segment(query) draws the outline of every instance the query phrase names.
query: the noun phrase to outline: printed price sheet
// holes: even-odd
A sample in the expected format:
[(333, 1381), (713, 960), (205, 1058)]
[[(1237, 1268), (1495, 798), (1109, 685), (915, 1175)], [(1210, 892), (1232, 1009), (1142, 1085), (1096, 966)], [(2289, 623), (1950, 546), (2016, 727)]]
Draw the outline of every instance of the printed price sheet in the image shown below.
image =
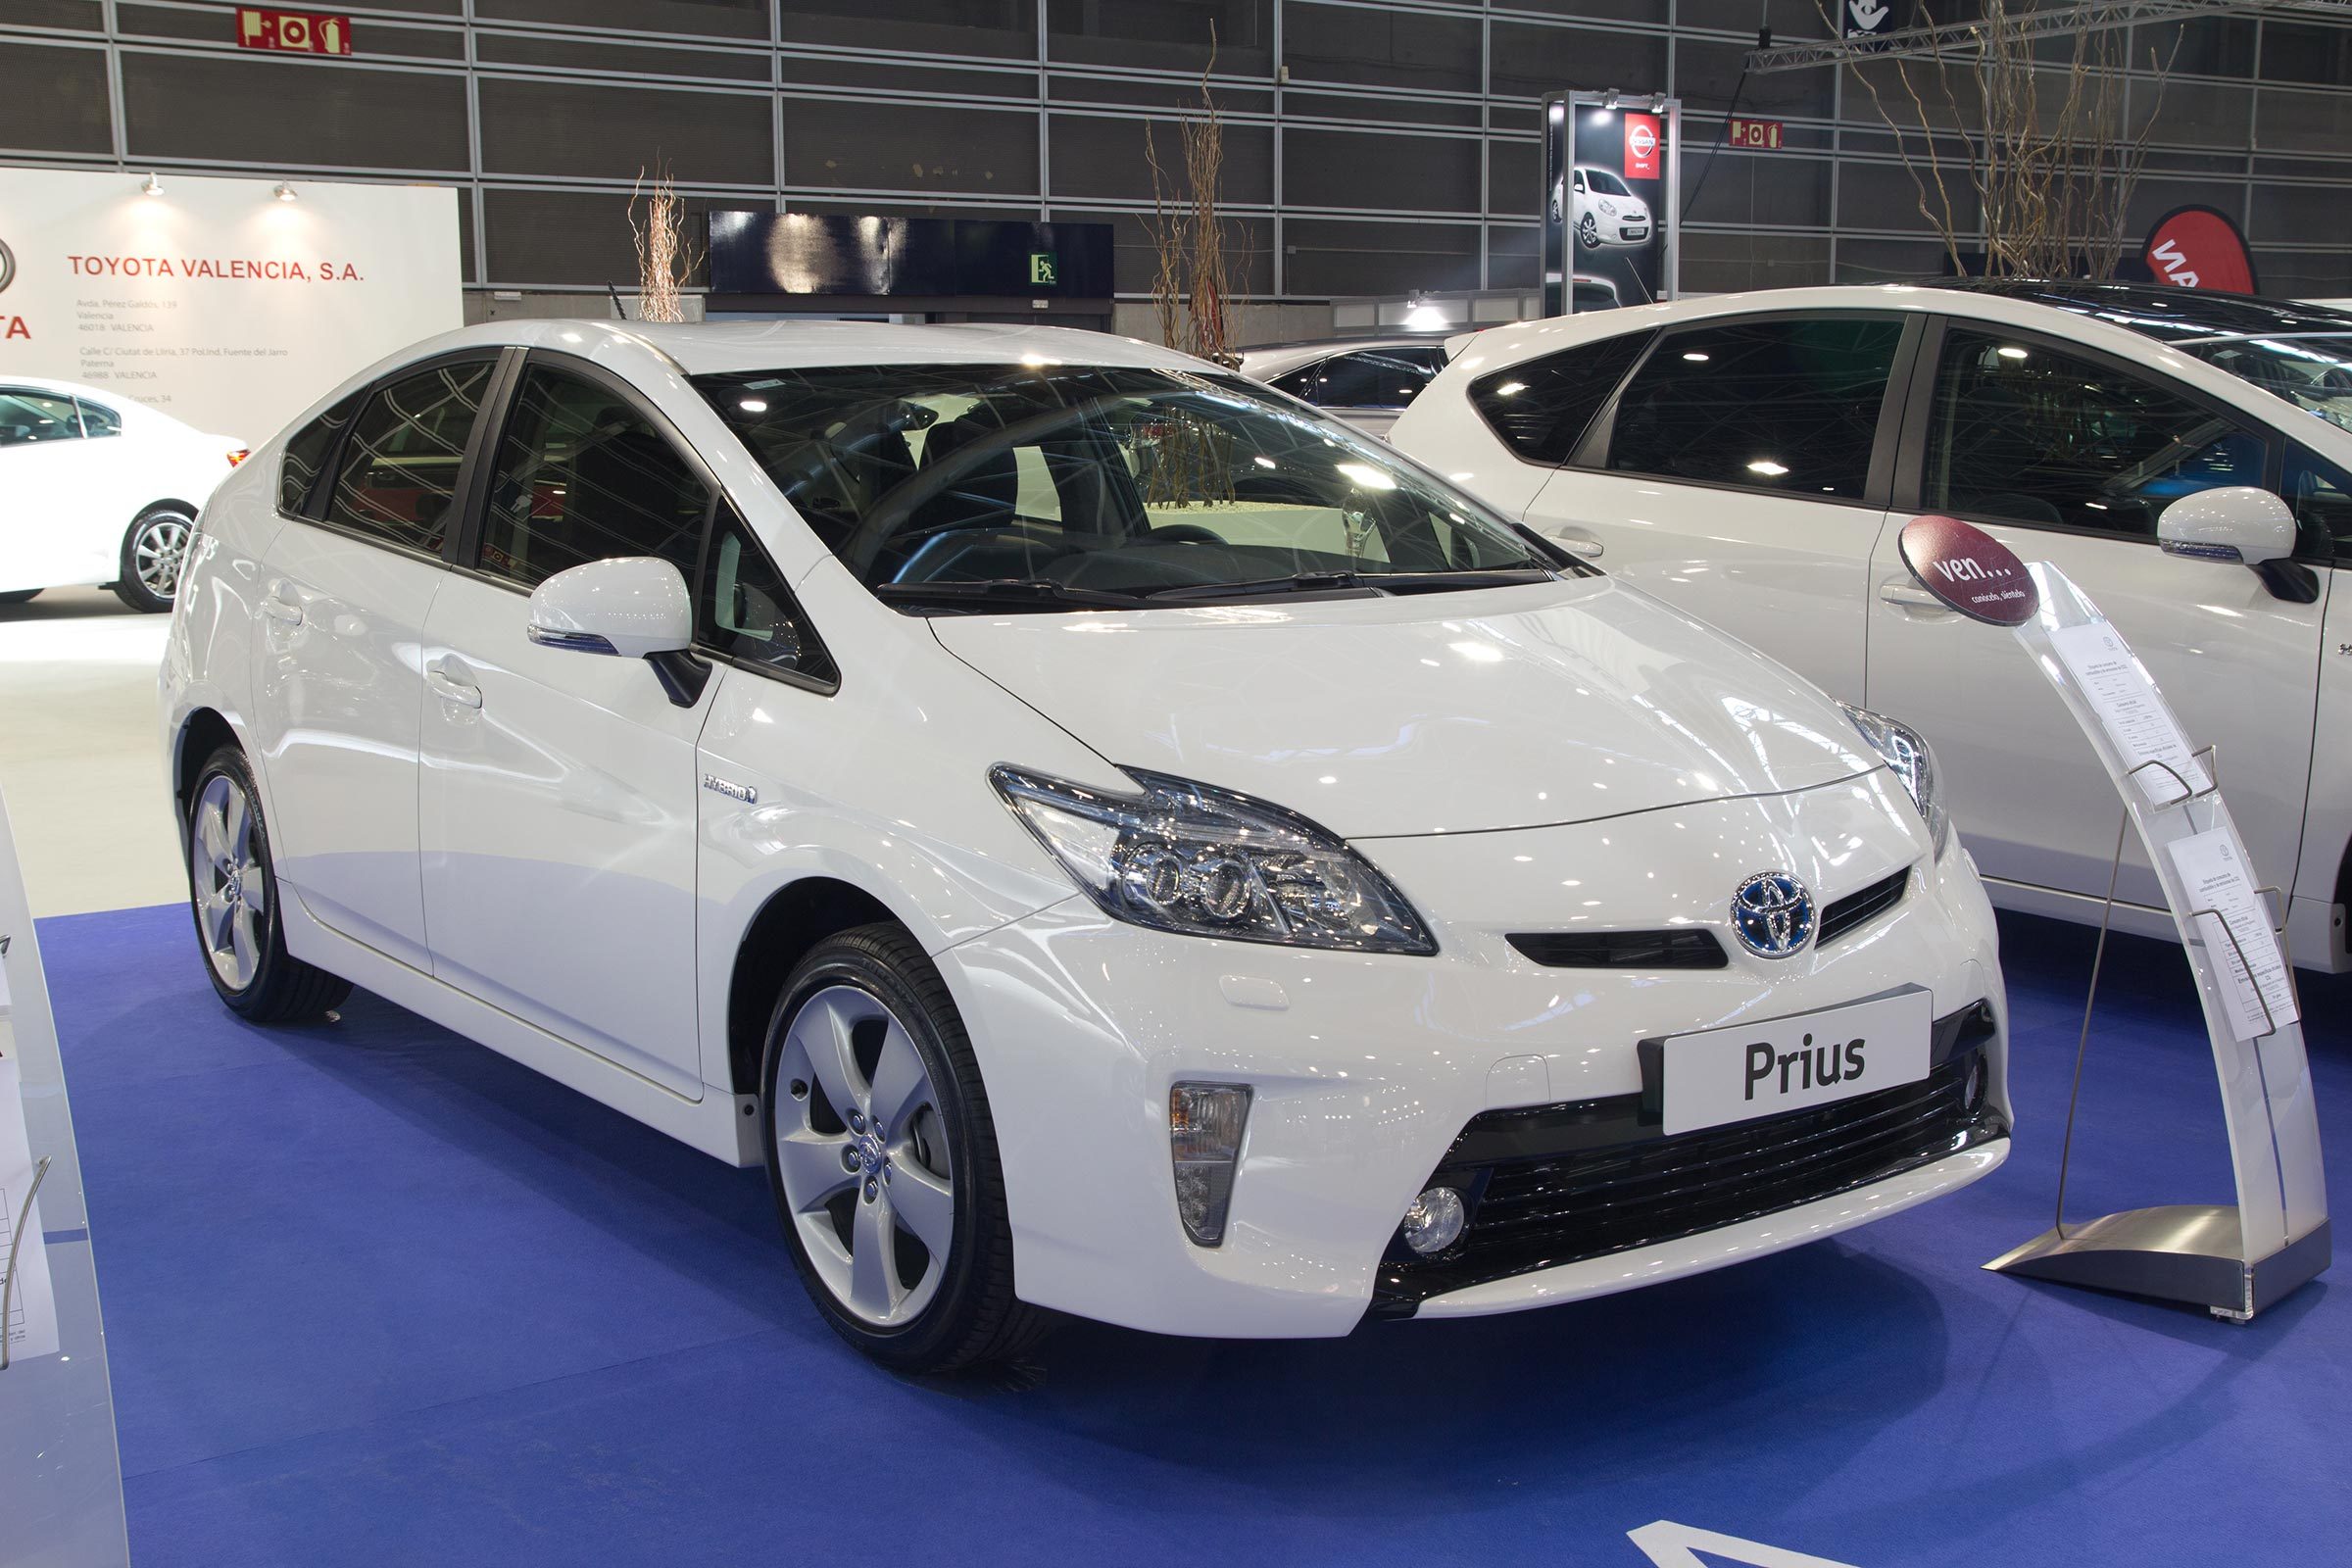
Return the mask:
[(2168, 803), (2182, 797), (2182, 780), (2192, 795), (2206, 790), (2211, 781), (2171, 712), (2121, 635), (2105, 620), (2052, 629), (2050, 641), (2130, 769), (2154, 760), (2172, 769), (2148, 768), (2132, 775), (2150, 802)]
[(2299, 1020), (2281, 948), (2232, 829), (2222, 827), (2178, 840), (2168, 848), (2183, 884), (2189, 909), (2211, 911), (2194, 916), (2222, 984), (2222, 992), (2235, 1039), (2242, 1042), (2266, 1035), (2276, 1026)]

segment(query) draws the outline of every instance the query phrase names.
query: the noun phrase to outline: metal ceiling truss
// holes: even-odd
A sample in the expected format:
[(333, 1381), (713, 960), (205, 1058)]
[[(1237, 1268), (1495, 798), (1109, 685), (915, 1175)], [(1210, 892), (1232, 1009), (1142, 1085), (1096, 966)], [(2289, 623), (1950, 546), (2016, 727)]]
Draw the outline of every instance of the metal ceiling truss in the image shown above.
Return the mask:
[[(2028, 38), (2093, 32), (2220, 14), (2287, 13), (2352, 19), (2352, 0), (2082, 0), (2011, 17), (2005, 26), (2016, 36)], [(1980, 48), (1982, 21), (1907, 28), (1852, 38), (1762, 48), (1747, 53), (1744, 66), (1750, 74), (1765, 74), (1890, 57), (1972, 56)]]

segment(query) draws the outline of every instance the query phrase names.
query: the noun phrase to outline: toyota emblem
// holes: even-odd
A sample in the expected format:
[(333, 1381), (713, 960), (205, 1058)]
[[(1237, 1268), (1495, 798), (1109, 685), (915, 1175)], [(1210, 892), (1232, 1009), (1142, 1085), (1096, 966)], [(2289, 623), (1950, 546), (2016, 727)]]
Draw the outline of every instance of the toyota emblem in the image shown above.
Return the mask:
[(1788, 957), (1805, 949), (1815, 932), (1815, 907), (1809, 892), (1797, 878), (1785, 871), (1764, 871), (1748, 877), (1738, 887), (1732, 901), (1732, 923), (1742, 944), (1757, 956), (1773, 958)]

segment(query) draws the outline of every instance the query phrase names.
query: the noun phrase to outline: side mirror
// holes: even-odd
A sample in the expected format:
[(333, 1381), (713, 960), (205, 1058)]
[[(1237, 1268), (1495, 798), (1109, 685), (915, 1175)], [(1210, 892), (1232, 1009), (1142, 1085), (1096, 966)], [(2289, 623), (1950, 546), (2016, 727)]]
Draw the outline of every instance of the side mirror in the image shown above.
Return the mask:
[(692, 643), (694, 607), (683, 576), (674, 564), (655, 558), (635, 557), (595, 561), (560, 572), (541, 582), (530, 597), (527, 635), (539, 646), (634, 659), (684, 652)]
[(2252, 486), (2225, 486), (2196, 492), (2169, 504), (2158, 518), (2158, 536), (2161, 548), (2169, 554), (2254, 565), (2291, 557), (2296, 543), (2297, 523), (2286, 503), (2271, 491)]

